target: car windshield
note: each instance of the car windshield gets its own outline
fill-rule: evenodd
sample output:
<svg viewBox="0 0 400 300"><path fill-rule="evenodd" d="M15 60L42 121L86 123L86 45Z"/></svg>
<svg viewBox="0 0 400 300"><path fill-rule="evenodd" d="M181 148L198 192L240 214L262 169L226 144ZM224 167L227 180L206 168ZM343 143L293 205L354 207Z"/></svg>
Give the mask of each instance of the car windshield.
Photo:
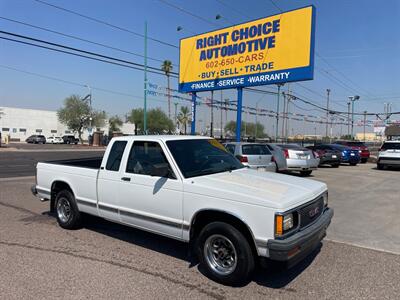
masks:
<svg viewBox="0 0 400 300"><path fill-rule="evenodd" d="M337 144L333 144L329 146L333 149L336 149L341 151L345 150L348 150L349 148L345 146Z"/></svg>
<svg viewBox="0 0 400 300"><path fill-rule="evenodd" d="M362 142L347 142L348 147L349 146L358 147L365 147L365 144Z"/></svg>
<svg viewBox="0 0 400 300"><path fill-rule="evenodd" d="M214 139L195 139L191 140L177 140L167 141L167 145L170 150L184 177L187 178L223 172L239 169L244 167L237 159L224 148L224 146Z"/></svg>
<svg viewBox="0 0 400 300"><path fill-rule="evenodd" d="M398 142L393 143L384 143L381 148L383 150L400 150L400 142Z"/></svg>
<svg viewBox="0 0 400 300"><path fill-rule="evenodd" d="M266 145L260 144L244 144L246 145L242 145L242 153L245 155L271 155L271 153L269 150Z"/></svg>

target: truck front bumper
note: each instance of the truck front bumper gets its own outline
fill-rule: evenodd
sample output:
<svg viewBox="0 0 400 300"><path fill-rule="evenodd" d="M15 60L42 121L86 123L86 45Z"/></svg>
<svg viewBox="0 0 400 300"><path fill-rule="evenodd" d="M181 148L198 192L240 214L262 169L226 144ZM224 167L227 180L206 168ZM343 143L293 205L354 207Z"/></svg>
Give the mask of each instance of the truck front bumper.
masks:
<svg viewBox="0 0 400 300"><path fill-rule="evenodd" d="M279 240L268 240L267 245L269 253L269 257L271 260L282 261L288 261L294 259L305 257L317 247L326 234L326 230L330 223L333 216L333 209L327 208L317 221L313 224L285 239Z"/></svg>

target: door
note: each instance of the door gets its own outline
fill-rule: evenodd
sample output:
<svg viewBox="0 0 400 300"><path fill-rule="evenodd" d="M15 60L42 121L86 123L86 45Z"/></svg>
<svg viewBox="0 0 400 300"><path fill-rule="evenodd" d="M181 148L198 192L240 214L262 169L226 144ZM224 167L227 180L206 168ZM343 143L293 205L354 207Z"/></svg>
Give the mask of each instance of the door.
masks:
<svg viewBox="0 0 400 300"><path fill-rule="evenodd" d="M120 221L119 210L118 195L119 189L118 189L122 176L121 163L124 159L124 153L127 146L127 141L114 141L109 152L110 153L105 152L105 157L108 157L107 161L102 163L98 177L97 186L98 196L98 207L99 215L107 219L118 221ZM126 152L125 156L127 156Z"/></svg>
<svg viewBox="0 0 400 300"><path fill-rule="evenodd" d="M183 202L183 185L181 179L176 176L177 172L173 168L172 164L169 162L165 153L164 145L153 141L134 141L125 164L122 175L124 179L120 181L118 191L120 215L121 221L128 224L166 235L178 238L182 238ZM154 170L159 168L168 169L169 174L161 176L151 176L155 174Z"/></svg>

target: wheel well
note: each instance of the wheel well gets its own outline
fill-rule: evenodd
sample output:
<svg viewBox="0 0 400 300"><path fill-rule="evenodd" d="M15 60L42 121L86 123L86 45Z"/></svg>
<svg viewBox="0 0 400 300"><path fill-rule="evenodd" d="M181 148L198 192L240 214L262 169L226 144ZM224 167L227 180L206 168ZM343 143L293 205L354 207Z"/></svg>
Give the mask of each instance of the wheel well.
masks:
<svg viewBox="0 0 400 300"><path fill-rule="evenodd" d="M233 215L226 212L219 211L213 210L205 210L197 213L193 219L190 229L190 243L195 242L201 231L206 225L212 222L224 222L234 227L238 230L244 235L250 246L252 250L255 257L258 256L254 238L248 226L241 220L237 217Z"/></svg>
<svg viewBox="0 0 400 300"><path fill-rule="evenodd" d="M53 212L55 207L55 200L58 193L63 190L69 190L73 195L73 192L70 186L66 183L62 181L56 181L52 183L51 190L51 194L50 211Z"/></svg>

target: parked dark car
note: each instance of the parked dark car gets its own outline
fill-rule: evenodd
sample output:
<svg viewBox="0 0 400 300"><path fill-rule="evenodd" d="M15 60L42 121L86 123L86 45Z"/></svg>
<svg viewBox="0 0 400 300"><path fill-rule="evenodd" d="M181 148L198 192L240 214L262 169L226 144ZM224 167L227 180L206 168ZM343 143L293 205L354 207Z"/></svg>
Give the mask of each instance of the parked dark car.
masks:
<svg viewBox="0 0 400 300"><path fill-rule="evenodd" d="M79 143L79 139L72 135L64 135L62 138L65 144L77 144Z"/></svg>
<svg viewBox="0 0 400 300"><path fill-rule="evenodd" d="M361 160L361 158L359 150L352 149L349 147L337 144L331 144L330 146L335 149L341 152L341 163L347 163L353 166L357 165Z"/></svg>
<svg viewBox="0 0 400 300"><path fill-rule="evenodd" d="M335 144L338 144L349 147L354 150L358 150L360 154L361 159L361 163L366 163L368 160L370 156L370 152L368 148L363 142L359 141L336 141Z"/></svg>
<svg viewBox="0 0 400 300"><path fill-rule="evenodd" d="M319 165L330 165L335 168L339 167L341 162L341 151L331 146L333 145L327 144L318 144L320 145L312 146L308 146L307 148L316 152L320 159L320 161Z"/></svg>
<svg viewBox="0 0 400 300"><path fill-rule="evenodd" d="M46 139L45 136L41 135L33 135L29 136L26 140L27 143L40 144L44 144L46 143Z"/></svg>

